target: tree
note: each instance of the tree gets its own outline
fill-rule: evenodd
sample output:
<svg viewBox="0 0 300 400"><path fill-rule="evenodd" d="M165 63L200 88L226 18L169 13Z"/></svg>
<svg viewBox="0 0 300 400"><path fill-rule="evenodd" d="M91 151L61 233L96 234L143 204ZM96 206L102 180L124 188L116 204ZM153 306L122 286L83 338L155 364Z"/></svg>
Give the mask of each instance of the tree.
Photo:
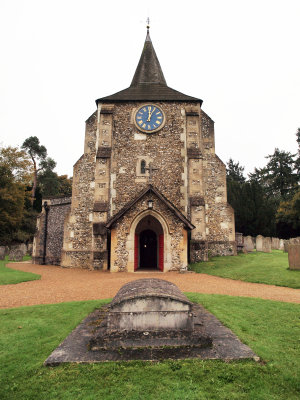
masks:
<svg viewBox="0 0 300 400"><path fill-rule="evenodd" d="M299 127L296 133L296 139L298 146L298 156L295 162L295 169L299 178L298 184L299 182L300 184L300 129Z"/></svg>
<svg viewBox="0 0 300 400"><path fill-rule="evenodd" d="M278 205L281 200L287 200L294 194L297 189L298 180L299 178L295 171L295 166L294 155L289 152L279 150L278 148L275 148L274 154L265 157L270 160L265 167L260 169L255 168L255 172L249 175L251 181L255 181L261 184L269 198L273 197L277 202Z"/></svg>
<svg viewBox="0 0 300 400"><path fill-rule="evenodd" d="M229 179L227 180L228 202L234 208L235 214L235 228L237 232L241 232L245 235L250 235L255 236L259 234L266 236L274 236L276 228L275 221L275 216L276 208L270 199L266 197L264 190L259 183L255 181L249 182L240 182Z"/></svg>
<svg viewBox="0 0 300 400"><path fill-rule="evenodd" d="M41 172L38 176L38 186L40 190L42 197L57 196L72 196L72 178L68 178L67 175L58 176L56 172L50 170L46 170Z"/></svg>
<svg viewBox="0 0 300 400"><path fill-rule="evenodd" d="M29 155L32 161L33 169L33 174L32 197L31 201L34 202L37 185L38 172L45 168L49 162L54 161L51 159L47 159L52 161L47 161L46 159L47 155L47 151L46 147L40 144L39 140L36 136L32 136L27 138L22 145L22 149L24 149Z"/></svg>
<svg viewBox="0 0 300 400"><path fill-rule="evenodd" d="M69 197L67 196L72 196L72 177L68 179L68 175L60 175L62 176L58 176L59 186L59 195Z"/></svg>
<svg viewBox="0 0 300 400"><path fill-rule="evenodd" d="M24 150L19 150L18 147L13 147L9 146L0 148L0 164L3 168L4 165L10 172L15 180L22 183L27 184L30 182L31 171L30 168L31 163L29 158Z"/></svg>
<svg viewBox="0 0 300 400"><path fill-rule="evenodd" d="M23 216L24 197L25 191L25 187L21 184L17 182L14 182L13 174L12 173L7 166L0 165L0 222L1 220L0 229L0 239L1 243L6 244L6 240L11 238L11 232L16 229L16 228L21 221Z"/></svg>
<svg viewBox="0 0 300 400"><path fill-rule="evenodd" d="M226 172L227 180L230 180L241 183L244 183L246 179L245 178L243 174L244 170L244 167L240 166L239 162L236 163L230 158L227 164Z"/></svg>
<svg viewBox="0 0 300 400"><path fill-rule="evenodd" d="M281 202L277 211L276 216L276 220L278 225L281 232L281 237L288 238L300 235L300 188L296 193L291 200Z"/></svg>
<svg viewBox="0 0 300 400"><path fill-rule="evenodd" d="M22 224L25 213L25 203L27 195L26 189L30 176L29 172L30 162L25 152L15 147L0 148L0 222L0 242L3 244L8 244L17 239L16 233Z"/></svg>

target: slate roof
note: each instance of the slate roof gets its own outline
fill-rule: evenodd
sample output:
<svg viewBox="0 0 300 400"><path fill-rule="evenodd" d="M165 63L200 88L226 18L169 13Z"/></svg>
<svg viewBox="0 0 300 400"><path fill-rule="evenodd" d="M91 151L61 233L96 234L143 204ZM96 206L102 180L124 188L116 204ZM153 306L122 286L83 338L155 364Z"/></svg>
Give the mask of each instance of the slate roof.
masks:
<svg viewBox="0 0 300 400"><path fill-rule="evenodd" d="M138 65L131 83L130 87L111 95L96 100L96 103L131 101L175 101L200 102L201 105L203 100L186 95L167 86L160 64L150 38L149 32L148 30L143 50Z"/></svg>
<svg viewBox="0 0 300 400"><path fill-rule="evenodd" d="M135 204L147 193L152 193L158 197L184 224L186 229L191 230L195 228L195 227L181 212L181 211L176 208L161 192L150 184L138 194L136 198L127 203L121 210L110 219L106 225L106 227L110 229L119 218L120 218Z"/></svg>

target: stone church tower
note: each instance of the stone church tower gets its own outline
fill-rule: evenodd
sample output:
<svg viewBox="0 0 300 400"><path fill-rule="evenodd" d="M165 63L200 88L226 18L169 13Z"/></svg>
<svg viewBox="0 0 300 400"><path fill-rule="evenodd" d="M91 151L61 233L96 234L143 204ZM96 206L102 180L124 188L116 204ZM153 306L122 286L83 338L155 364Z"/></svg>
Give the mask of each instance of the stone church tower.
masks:
<svg viewBox="0 0 300 400"><path fill-rule="evenodd" d="M55 263L64 267L111 270L111 272L124 271L132 272L141 269L158 269L164 272L171 270L185 270L189 262L206 260L209 254L236 254L234 219L234 211L227 202L226 177L225 166L215 153L214 122L201 108L202 100L186 95L168 87L150 38L148 30L142 54L130 87L117 93L96 100L97 110L86 120L86 128L84 153L74 166L72 199L48 199L47 204L38 222L39 228L35 241L34 254L35 262Z"/></svg>

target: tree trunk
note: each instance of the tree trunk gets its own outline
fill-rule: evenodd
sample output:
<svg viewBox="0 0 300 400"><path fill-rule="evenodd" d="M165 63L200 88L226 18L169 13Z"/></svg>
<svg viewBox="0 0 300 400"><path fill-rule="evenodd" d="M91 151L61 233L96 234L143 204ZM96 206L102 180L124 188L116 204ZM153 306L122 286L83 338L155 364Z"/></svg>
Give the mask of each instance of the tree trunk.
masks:
<svg viewBox="0 0 300 400"><path fill-rule="evenodd" d="M34 164L33 181L32 194L31 199L32 207L35 199L35 195L37 186L37 171L35 159L32 156L33 164Z"/></svg>

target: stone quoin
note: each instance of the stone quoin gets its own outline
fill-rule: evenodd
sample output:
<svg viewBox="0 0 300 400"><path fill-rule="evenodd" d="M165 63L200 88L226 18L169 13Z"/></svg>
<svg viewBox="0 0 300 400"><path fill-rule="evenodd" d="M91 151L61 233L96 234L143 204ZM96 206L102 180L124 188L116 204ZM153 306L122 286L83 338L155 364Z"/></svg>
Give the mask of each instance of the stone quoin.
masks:
<svg viewBox="0 0 300 400"><path fill-rule="evenodd" d="M143 269L156 269L163 272L186 270L189 262L206 261L209 255L236 255L234 211L227 202L226 169L224 164L215 153L214 122L202 109L202 100L186 95L168 87L149 35L148 29L142 53L130 87L112 95L96 99L97 109L86 121L84 153L74 166L72 199L44 199L47 203L38 220L38 227L33 250L34 263L56 264L64 267L133 272Z"/></svg>

